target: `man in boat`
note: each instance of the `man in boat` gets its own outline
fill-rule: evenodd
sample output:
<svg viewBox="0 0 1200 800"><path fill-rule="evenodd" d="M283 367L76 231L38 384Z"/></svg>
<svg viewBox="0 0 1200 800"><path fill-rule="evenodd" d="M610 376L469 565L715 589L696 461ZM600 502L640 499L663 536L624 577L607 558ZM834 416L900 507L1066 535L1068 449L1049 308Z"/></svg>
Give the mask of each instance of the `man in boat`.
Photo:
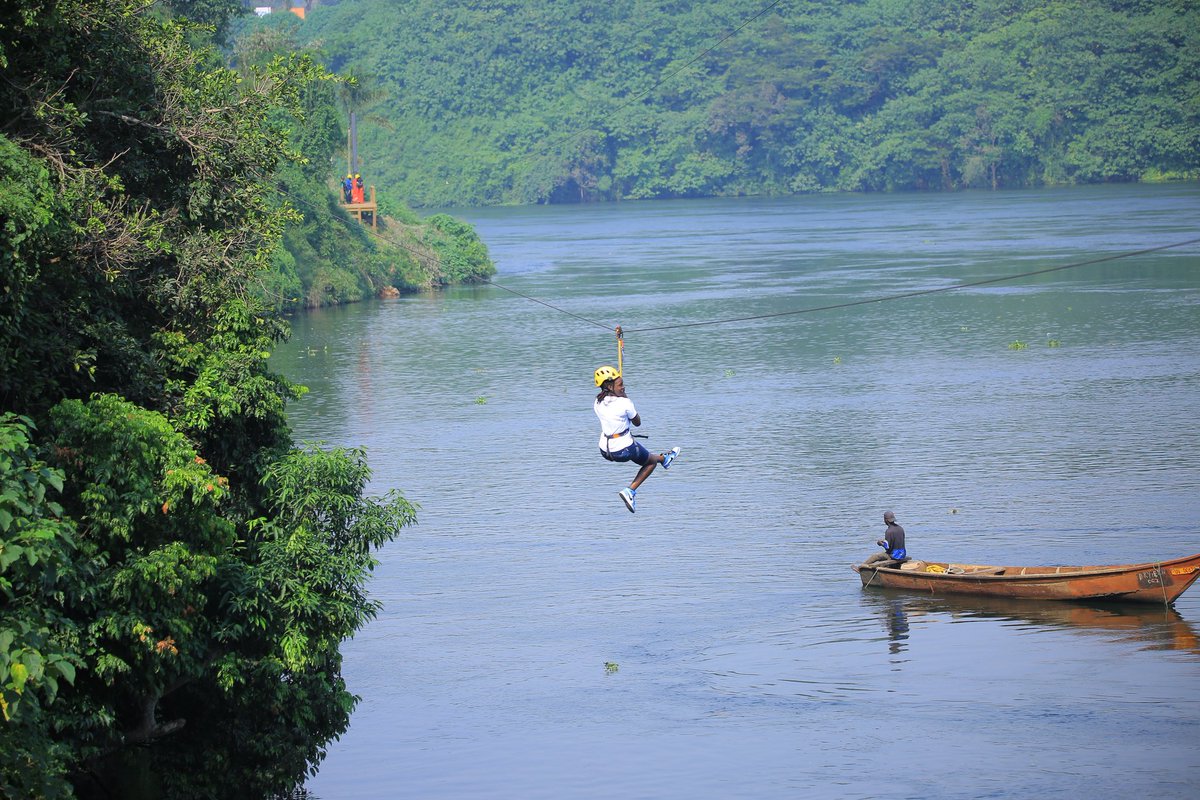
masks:
<svg viewBox="0 0 1200 800"><path fill-rule="evenodd" d="M602 431L599 446L602 457L609 461L624 462L632 461L641 467L634 479L627 488L620 490L619 495L630 512L635 512L636 491L660 462L666 470L681 451L678 447L662 454L652 454L632 436L631 427L641 426L641 420L632 401L627 398L621 373L609 364L594 370L595 385L600 389L594 404L594 410L600 421Z"/></svg>
<svg viewBox="0 0 1200 800"><path fill-rule="evenodd" d="M904 529L898 524L892 511L884 511L883 520L886 527L884 538L878 540L877 544L884 548L884 552L874 554L863 562L863 566L890 566L886 562L902 562L907 560Z"/></svg>

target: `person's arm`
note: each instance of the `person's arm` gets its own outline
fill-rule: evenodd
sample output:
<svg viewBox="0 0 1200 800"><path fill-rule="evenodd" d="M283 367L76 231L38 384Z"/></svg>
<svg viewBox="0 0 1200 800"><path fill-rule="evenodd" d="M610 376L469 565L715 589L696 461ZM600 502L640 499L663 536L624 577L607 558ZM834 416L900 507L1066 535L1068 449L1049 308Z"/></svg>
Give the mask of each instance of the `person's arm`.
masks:
<svg viewBox="0 0 1200 800"><path fill-rule="evenodd" d="M625 400L627 404L625 411L626 416L631 424L636 427L640 427L641 423L640 415L638 413L632 401L625 397Z"/></svg>

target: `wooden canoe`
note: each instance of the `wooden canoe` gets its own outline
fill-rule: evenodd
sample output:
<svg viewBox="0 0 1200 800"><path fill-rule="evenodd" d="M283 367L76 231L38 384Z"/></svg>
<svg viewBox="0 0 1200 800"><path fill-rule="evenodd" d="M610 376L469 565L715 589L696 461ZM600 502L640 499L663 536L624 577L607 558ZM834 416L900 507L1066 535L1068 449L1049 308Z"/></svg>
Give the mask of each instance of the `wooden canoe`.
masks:
<svg viewBox="0 0 1200 800"><path fill-rule="evenodd" d="M859 564L852 567L860 576L863 586L913 590L933 594L965 594L1007 598L1042 600L1108 601L1171 604L1200 576L1200 554L1167 561L1125 565L1024 567L977 565L911 560L903 563L883 562L881 566Z"/></svg>

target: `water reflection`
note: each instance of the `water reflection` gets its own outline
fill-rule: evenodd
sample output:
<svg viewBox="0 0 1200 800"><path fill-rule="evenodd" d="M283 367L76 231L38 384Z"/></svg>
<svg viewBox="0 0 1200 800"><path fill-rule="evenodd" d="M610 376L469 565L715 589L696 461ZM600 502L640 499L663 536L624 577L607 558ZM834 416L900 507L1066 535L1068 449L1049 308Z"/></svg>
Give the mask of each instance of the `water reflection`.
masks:
<svg viewBox="0 0 1200 800"><path fill-rule="evenodd" d="M899 599L889 599L886 605L886 628L889 639L889 652L894 655L904 652L907 648L906 643L909 637L909 626L908 617L903 604Z"/></svg>
<svg viewBox="0 0 1200 800"><path fill-rule="evenodd" d="M891 655L907 650L910 633L909 617L940 617L954 623L990 620L1039 628L1068 629L1082 634L1105 635L1111 640L1133 645L1138 649L1152 651L1185 651L1200 655L1200 637L1195 626L1172 607L1136 604L1116 604L1096 605L987 598L936 597L895 592L886 589L864 592L864 604L876 609L883 620Z"/></svg>

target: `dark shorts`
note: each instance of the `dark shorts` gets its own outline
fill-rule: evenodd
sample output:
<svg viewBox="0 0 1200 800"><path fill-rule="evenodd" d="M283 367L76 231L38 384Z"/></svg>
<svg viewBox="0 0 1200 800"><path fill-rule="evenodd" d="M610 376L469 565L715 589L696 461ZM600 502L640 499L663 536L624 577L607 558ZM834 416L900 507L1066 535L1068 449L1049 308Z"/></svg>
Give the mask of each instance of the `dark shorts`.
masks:
<svg viewBox="0 0 1200 800"><path fill-rule="evenodd" d="M607 460L615 462L626 462L631 461L641 466L645 466L648 462L650 457L649 451L641 444L635 440L631 445L620 450L609 453L602 449L600 451L601 455Z"/></svg>

